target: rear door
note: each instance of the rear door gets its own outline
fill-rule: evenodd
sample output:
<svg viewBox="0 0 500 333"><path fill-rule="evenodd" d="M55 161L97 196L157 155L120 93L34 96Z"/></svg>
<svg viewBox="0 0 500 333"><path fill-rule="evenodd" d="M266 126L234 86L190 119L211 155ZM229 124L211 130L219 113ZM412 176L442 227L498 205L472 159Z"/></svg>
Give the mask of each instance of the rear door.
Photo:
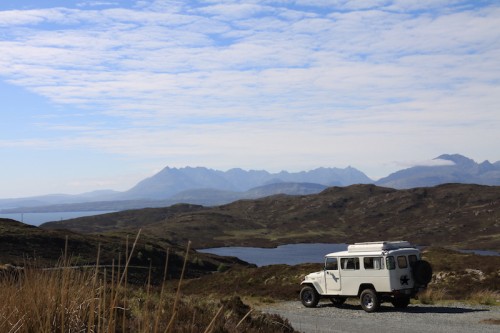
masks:
<svg viewBox="0 0 500 333"><path fill-rule="evenodd" d="M394 253L394 255L387 258L391 261L390 267L389 264L387 268L391 270L391 283L392 289L398 290L407 289L413 288L414 284L413 277L411 271L411 265L416 255L412 255L410 259L408 258L407 253Z"/></svg>

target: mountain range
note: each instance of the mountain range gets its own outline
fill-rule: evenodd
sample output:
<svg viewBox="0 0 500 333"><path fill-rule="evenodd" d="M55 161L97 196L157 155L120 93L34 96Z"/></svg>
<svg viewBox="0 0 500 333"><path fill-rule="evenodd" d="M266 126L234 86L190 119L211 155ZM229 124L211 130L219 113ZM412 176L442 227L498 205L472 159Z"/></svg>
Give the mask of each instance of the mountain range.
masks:
<svg viewBox="0 0 500 333"><path fill-rule="evenodd" d="M253 170L247 171L240 169L232 169L225 172L201 167L192 168L188 167L179 169L167 167L155 175L140 182L134 187L122 194L124 199L166 199L183 191L197 189L214 189L226 191L246 191L255 187L279 183L314 183L326 186L346 186L359 183L369 183L374 182L360 171L350 166L344 169L334 168L319 168L311 171L294 173L283 171L279 173L270 173L266 171L257 171Z"/></svg>
<svg viewBox="0 0 500 333"><path fill-rule="evenodd" d="M150 207L163 207L178 203L188 203L209 206L220 205L242 199L252 199L277 194L302 195L318 193L328 187L337 186L341 187L356 184L370 184L397 189L404 189L433 186L446 183L458 183L488 185L500 185L500 161L493 163L486 161L479 164L473 160L458 154L445 154L434 158L442 164L431 166L416 166L398 171L377 181L372 180L362 172L352 167L342 168L320 168L309 171L291 173L284 171L277 173L271 173L264 171L233 169L224 172L202 167L166 168L154 175L141 181L129 190L122 192L108 190L91 192L78 195L50 195L26 198L0 200L0 213L45 212L109 210L120 210Z"/></svg>

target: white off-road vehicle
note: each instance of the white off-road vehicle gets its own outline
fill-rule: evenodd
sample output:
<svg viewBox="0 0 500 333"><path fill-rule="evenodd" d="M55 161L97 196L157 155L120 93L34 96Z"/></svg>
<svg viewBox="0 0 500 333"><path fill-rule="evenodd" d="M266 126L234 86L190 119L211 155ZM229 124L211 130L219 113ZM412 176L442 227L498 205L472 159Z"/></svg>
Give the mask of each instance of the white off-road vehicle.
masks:
<svg viewBox="0 0 500 333"><path fill-rule="evenodd" d="M308 274L301 283L303 287L300 293L300 298L303 305L307 307L315 307L321 298L329 298L336 305L342 305L348 297L359 297L362 308L368 312L376 312L382 302L391 302L396 308L405 308L420 290L426 288L432 277L432 269L429 263L421 259L421 252L407 241L399 241L393 242L385 241L378 242L356 243L348 246L347 251L335 252L326 255L323 271Z"/></svg>

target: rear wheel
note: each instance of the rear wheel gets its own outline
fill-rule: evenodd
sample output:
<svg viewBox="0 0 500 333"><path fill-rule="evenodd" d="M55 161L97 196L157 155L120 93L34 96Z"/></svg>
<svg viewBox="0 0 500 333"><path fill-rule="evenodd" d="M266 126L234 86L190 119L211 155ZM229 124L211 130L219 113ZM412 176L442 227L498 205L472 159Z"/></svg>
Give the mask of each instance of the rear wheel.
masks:
<svg viewBox="0 0 500 333"><path fill-rule="evenodd" d="M330 298L331 302L336 306L340 306L345 303L346 299L346 297L336 296L334 296Z"/></svg>
<svg viewBox="0 0 500 333"><path fill-rule="evenodd" d="M380 303L379 299L376 293L373 289L367 289L363 290L360 296L360 302L363 309L367 312L375 312L379 309Z"/></svg>
<svg viewBox="0 0 500 333"><path fill-rule="evenodd" d="M310 307L310 308L314 307L318 304L319 300L319 295L315 289L313 287L309 286L304 286L306 287L303 287L300 293L300 297L302 304L306 307Z"/></svg>
<svg viewBox="0 0 500 333"><path fill-rule="evenodd" d="M410 298L405 296L406 297L397 297L395 298L391 301L394 307L397 308L401 309L405 308L409 305L410 301Z"/></svg>

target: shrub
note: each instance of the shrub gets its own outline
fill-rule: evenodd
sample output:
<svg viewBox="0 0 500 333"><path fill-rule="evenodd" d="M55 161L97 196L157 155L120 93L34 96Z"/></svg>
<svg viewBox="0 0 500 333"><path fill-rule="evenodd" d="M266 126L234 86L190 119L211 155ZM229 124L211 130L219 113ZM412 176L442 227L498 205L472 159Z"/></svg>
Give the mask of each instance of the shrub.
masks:
<svg viewBox="0 0 500 333"><path fill-rule="evenodd" d="M418 295L418 299L420 303L425 304L435 304L435 303L443 300L447 298L447 293L445 289L438 289L429 287L422 292L421 291Z"/></svg>
<svg viewBox="0 0 500 333"><path fill-rule="evenodd" d="M500 303L500 291L486 290L481 290L483 291L478 291L474 292L469 295L468 300L474 303L476 303L484 305L496 305Z"/></svg>
<svg viewBox="0 0 500 333"><path fill-rule="evenodd" d="M225 272L228 268L228 266L222 263L218 265L217 270L219 272Z"/></svg>

